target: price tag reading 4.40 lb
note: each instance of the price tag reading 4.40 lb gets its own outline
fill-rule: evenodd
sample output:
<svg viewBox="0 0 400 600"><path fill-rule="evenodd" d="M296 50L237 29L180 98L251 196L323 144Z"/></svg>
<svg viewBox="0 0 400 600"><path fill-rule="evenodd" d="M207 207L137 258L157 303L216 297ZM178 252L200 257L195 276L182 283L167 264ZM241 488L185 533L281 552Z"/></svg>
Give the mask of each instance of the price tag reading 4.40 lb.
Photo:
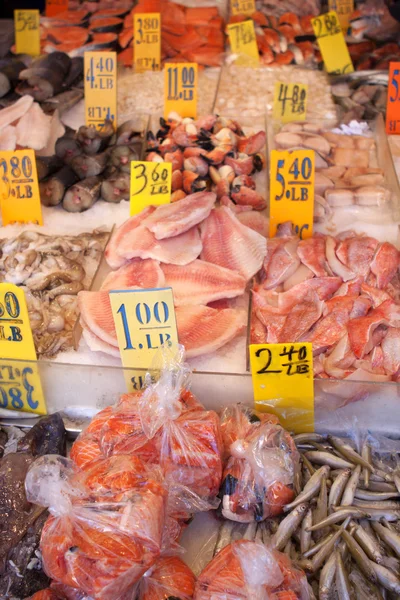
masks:
<svg viewBox="0 0 400 600"><path fill-rule="evenodd" d="M341 27L344 33L346 32L349 26L349 19L354 10L354 0L329 0L329 11L336 11L338 16Z"/></svg>
<svg viewBox="0 0 400 600"><path fill-rule="evenodd" d="M283 123L294 121L304 121L306 117L307 101L308 85L292 83L286 84L277 82L275 83L273 113L274 119Z"/></svg>
<svg viewBox="0 0 400 600"><path fill-rule="evenodd" d="M130 215L139 214L146 206L166 204L170 202L171 192L172 164L165 162L161 163L148 161L131 161L131 168L130 207Z"/></svg>
<svg viewBox="0 0 400 600"><path fill-rule="evenodd" d="M317 38L319 47L324 63L326 71L331 74L339 75L354 72L353 66L337 14L333 11L331 11L312 19L313 30Z"/></svg>
<svg viewBox="0 0 400 600"><path fill-rule="evenodd" d="M386 118L386 132L389 134L400 134L400 62L391 62L390 64L389 73Z"/></svg>
<svg viewBox="0 0 400 600"><path fill-rule="evenodd" d="M251 19L243 22L231 24L227 26L231 49L232 53L238 55L235 61L235 64L241 66L259 66L259 54L256 39L253 21Z"/></svg>
<svg viewBox="0 0 400 600"><path fill-rule="evenodd" d="M276 414L285 428L296 433L314 431L314 396L312 343L287 343L285 344L262 344L250 345L250 359L255 405L257 410Z"/></svg>
<svg viewBox="0 0 400 600"><path fill-rule="evenodd" d="M14 10L14 17L16 54L28 54L34 56L38 56L40 53L40 41L39 18L39 10Z"/></svg>
<svg viewBox="0 0 400 600"><path fill-rule="evenodd" d="M314 201L314 163L315 155L313 150L283 151L272 150L270 156L270 237L275 237L279 225L287 221L292 221L295 227L295 232L303 239L312 237Z"/></svg>
<svg viewBox="0 0 400 600"><path fill-rule="evenodd" d="M14 284L6 283L0 283L0 408L43 414L47 413L37 363L23 361L36 361L36 353L24 294L23 290Z"/></svg>
<svg viewBox="0 0 400 600"><path fill-rule="evenodd" d="M139 13L134 15L134 65L135 71L140 72L148 70L160 70L161 58L161 48L160 13Z"/></svg>
<svg viewBox="0 0 400 600"><path fill-rule="evenodd" d="M105 120L112 121L116 128L117 102L117 96L116 77L117 71L116 67L117 61L115 52L95 52L84 52L84 59L85 87L85 120L87 126L92 125L99 129L103 127Z"/></svg>
<svg viewBox="0 0 400 600"><path fill-rule="evenodd" d="M256 12L255 0L231 0L231 15L237 15L239 14L244 15L251 15Z"/></svg>
<svg viewBox="0 0 400 600"><path fill-rule="evenodd" d="M33 150L16 150L14 151L0 151L0 187L1 209L3 225L14 223L32 223L40 225L44 224L43 223L37 175L35 155Z"/></svg>
<svg viewBox="0 0 400 600"><path fill-rule="evenodd" d="M167 119L170 112L176 112L183 118L189 117L195 119L197 115L197 94L198 72L198 65L195 63L170 63L165 67L164 84L164 94L165 98L164 105L164 116Z"/></svg>

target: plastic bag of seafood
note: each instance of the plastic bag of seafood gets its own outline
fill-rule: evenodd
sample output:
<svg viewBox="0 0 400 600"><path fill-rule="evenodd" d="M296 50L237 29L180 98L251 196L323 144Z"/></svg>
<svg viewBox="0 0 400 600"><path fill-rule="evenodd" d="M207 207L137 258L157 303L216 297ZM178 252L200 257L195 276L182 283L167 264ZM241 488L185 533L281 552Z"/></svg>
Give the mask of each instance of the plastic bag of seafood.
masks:
<svg viewBox="0 0 400 600"><path fill-rule="evenodd" d="M161 551L167 495L159 467L145 465L139 458L132 456L113 456L96 461L85 472L78 468L71 460L49 455L37 460L27 474L25 485L28 501L48 508L51 515L44 526L41 538L41 549L44 568L49 577L60 583L77 589L98 600L121 600L125 592L133 586L156 561Z"/></svg>

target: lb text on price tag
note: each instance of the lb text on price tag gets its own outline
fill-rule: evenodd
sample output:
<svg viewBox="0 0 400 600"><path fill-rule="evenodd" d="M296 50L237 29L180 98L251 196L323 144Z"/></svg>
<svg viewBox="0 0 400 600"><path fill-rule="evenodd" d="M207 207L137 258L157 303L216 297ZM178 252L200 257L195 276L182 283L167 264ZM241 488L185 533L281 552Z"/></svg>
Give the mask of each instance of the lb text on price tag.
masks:
<svg viewBox="0 0 400 600"><path fill-rule="evenodd" d="M315 154L313 150L282 151L272 150L270 156L270 237L275 237L279 225L287 221L291 221L295 228L295 232L303 239L312 237L314 204L314 172Z"/></svg>
<svg viewBox="0 0 400 600"><path fill-rule="evenodd" d="M338 75L342 74L351 73L354 69L337 14L333 10L317 17L312 20L313 29L317 39L319 47L327 73Z"/></svg>
<svg viewBox="0 0 400 600"><path fill-rule="evenodd" d="M40 41L39 18L39 10L14 10L14 17L16 54L28 54L34 56L38 56L40 53Z"/></svg>
<svg viewBox="0 0 400 600"><path fill-rule="evenodd" d="M400 134L400 62L391 62L390 65L389 72L386 117L386 132L389 134Z"/></svg>
<svg viewBox="0 0 400 600"><path fill-rule="evenodd" d="M227 30L229 37L232 54L238 55L235 61L235 65L244 66L259 66L259 54L256 39L253 21L250 19L243 22L231 24L227 26Z"/></svg>
<svg viewBox="0 0 400 600"><path fill-rule="evenodd" d="M307 104L308 86L307 84L285 83L276 82L275 85L274 96L273 113L274 119L284 123L295 121L304 121L306 117Z"/></svg>
<svg viewBox="0 0 400 600"><path fill-rule="evenodd" d="M130 215L139 214L146 206L166 204L170 202L171 192L172 164L166 162L136 161L131 161L131 168L130 207Z"/></svg>
<svg viewBox="0 0 400 600"><path fill-rule="evenodd" d="M46 0L46 17L52 17L62 12L68 11L68 0Z"/></svg>
<svg viewBox="0 0 400 600"><path fill-rule="evenodd" d="M346 33L349 26L349 19L354 10L354 0L329 0L329 11L336 11L343 32Z"/></svg>
<svg viewBox="0 0 400 600"><path fill-rule="evenodd" d="M140 72L148 70L156 71L160 70L161 58L161 36L160 21L161 23L160 13L138 13L134 15L134 65L135 71Z"/></svg>
<svg viewBox="0 0 400 600"><path fill-rule="evenodd" d="M314 430L314 396L312 343L300 343L264 344L254 344L249 346L249 350L255 405L257 410L276 414L285 428L296 433L303 432L309 432Z"/></svg>
<svg viewBox="0 0 400 600"><path fill-rule="evenodd" d="M112 121L116 128L117 104L117 61L115 52L95 52L84 52L85 116L85 121L87 126L92 125L101 130L106 120Z"/></svg>
<svg viewBox="0 0 400 600"><path fill-rule="evenodd" d="M231 0L231 15L237 15L239 14L244 15L251 15L256 12L255 0Z"/></svg>
<svg viewBox="0 0 400 600"><path fill-rule="evenodd" d="M183 118L189 117L195 119L197 115L197 97L198 75L198 65L195 63L170 63L165 67L164 74L164 115L166 119L171 112L175 112Z"/></svg>
<svg viewBox="0 0 400 600"><path fill-rule="evenodd" d="M0 283L0 408L42 414L46 414L46 406L43 394L37 363L27 361L36 361L36 353L24 294L23 290L14 284L6 283Z"/></svg>
<svg viewBox="0 0 400 600"><path fill-rule="evenodd" d="M6 151L0 151L0 200L3 225L15 223L32 223L40 225L43 224L36 165L35 154L33 150L29 149L24 150Z"/></svg>

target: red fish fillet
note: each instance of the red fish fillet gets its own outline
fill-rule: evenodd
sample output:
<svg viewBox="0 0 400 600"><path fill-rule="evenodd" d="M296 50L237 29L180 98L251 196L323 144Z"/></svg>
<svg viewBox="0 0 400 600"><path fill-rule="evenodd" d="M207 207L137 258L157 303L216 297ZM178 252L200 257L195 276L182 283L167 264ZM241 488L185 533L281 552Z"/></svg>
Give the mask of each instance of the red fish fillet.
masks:
<svg viewBox="0 0 400 600"><path fill-rule="evenodd" d="M257 211L253 210L247 210L237 214L237 219L244 225L255 231L264 237L268 238L269 225L269 221L264 215Z"/></svg>
<svg viewBox="0 0 400 600"><path fill-rule="evenodd" d="M103 341L112 346L118 347L118 343L115 328L108 291L99 291L95 292L87 291L83 291L78 293L78 301L81 317L84 321L84 325L95 335Z"/></svg>
<svg viewBox="0 0 400 600"><path fill-rule="evenodd" d="M161 287L165 282L164 274L160 267L158 262L150 259L143 260L136 259L126 265L121 267L116 271L111 272L104 280L100 289L105 291L108 290L120 290L136 288L144 288L144 289Z"/></svg>
<svg viewBox="0 0 400 600"><path fill-rule="evenodd" d="M155 209L155 207L149 206L144 209L141 213L132 217L122 224L119 228L115 229L105 251L105 257L108 264L111 268L116 269L125 264L127 260L118 254L117 250L122 239L130 232L141 224L147 216L148 217Z"/></svg>

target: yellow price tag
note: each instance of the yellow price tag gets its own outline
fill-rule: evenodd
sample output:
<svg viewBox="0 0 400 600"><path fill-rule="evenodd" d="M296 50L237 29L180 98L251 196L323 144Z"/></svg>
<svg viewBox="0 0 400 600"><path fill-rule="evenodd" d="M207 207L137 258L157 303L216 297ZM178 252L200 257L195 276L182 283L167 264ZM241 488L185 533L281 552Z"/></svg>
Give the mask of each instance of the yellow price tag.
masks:
<svg viewBox="0 0 400 600"><path fill-rule="evenodd" d="M274 119L284 123L295 121L304 121L306 118L308 86L307 84L288 83L288 84L277 82L275 84L274 96L273 113Z"/></svg>
<svg viewBox="0 0 400 600"><path fill-rule="evenodd" d="M273 344L254 344L249 346L252 378L255 404L256 410L273 413L278 416L282 425L289 430L297 433L314 431L314 395L312 343L299 343Z"/></svg>
<svg viewBox="0 0 400 600"><path fill-rule="evenodd" d="M134 67L137 72L142 72L147 70L160 71L161 59L161 34L160 21L161 23L160 13L136 13L134 17Z"/></svg>
<svg viewBox="0 0 400 600"><path fill-rule="evenodd" d="M131 161L131 168L130 207L130 215L132 216L140 213L146 207L150 205L157 205L170 203L171 194L172 164L167 162L135 161Z"/></svg>
<svg viewBox="0 0 400 600"><path fill-rule="evenodd" d="M251 19L243 22L231 24L227 26L227 30L229 37L231 49L232 53L237 54L237 59L235 60L235 64L241 66L259 66L259 54L256 39L253 21Z"/></svg>
<svg viewBox="0 0 400 600"><path fill-rule="evenodd" d="M112 121L115 128L117 120L117 61L116 52L95 52L84 52L84 72L85 76L84 80L85 92L85 121L87 126L92 125L99 129L101 129L106 119Z"/></svg>
<svg viewBox="0 0 400 600"><path fill-rule="evenodd" d="M37 363L24 361L36 361L36 354L24 292L20 287L10 283L0 283L0 408L42 414L47 414ZM19 359L19 363L13 363L13 359Z"/></svg>
<svg viewBox="0 0 400 600"><path fill-rule="evenodd" d="M281 151L272 150L270 156L270 237L275 237L279 225L287 221L291 221L295 228L295 232L303 239L311 237L313 228L315 155L314 150Z"/></svg>
<svg viewBox="0 0 400 600"><path fill-rule="evenodd" d="M312 19L313 29L317 39L319 47L324 63L326 72L338 75L354 72L354 68L351 59L336 12L332 11Z"/></svg>
<svg viewBox="0 0 400 600"><path fill-rule="evenodd" d="M168 63L165 68L164 73L164 116L167 119L170 112L176 112L183 118L189 117L195 119L197 115L197 99L198 77L198 65L195 63Z"/></svg>
<svg viewBox="0 0 400 600"><path fill-rule="evenodd" d="M43 225L41 206L36 166L35 154L33 150L29 149L24 150L6 151L0 151L0 189L1 209L3 225L14 223L31 223Z"/></svg>
<svg viewBox="0 0 400 600"><path fill-rule="evenodd" d="M329 0L329 11L336 11L338 16L341 27L345 34L349 26L349 19L354 10L354 0Z"/></svg>
<svg viewBox="0 0 400 600"><path fill-rule="evenodd" d="M69 0L46 0L46 17L51 17L63 12L68 11L68 6Z"/></svg>
<svg viewBox="0 0 400 600"><path fill-rule="evenodd" d="M39 10L14 10L15 43L17 54L28 54L34 56L40 55L41 49L40 47Z"/></svg>
<svg viewBox="0 0 400 600"><path fill-rule="evenodd" d="M231 14L234 15L242 14L243 15L251 15L256 12L255 0L231 0Z"/></svg>

